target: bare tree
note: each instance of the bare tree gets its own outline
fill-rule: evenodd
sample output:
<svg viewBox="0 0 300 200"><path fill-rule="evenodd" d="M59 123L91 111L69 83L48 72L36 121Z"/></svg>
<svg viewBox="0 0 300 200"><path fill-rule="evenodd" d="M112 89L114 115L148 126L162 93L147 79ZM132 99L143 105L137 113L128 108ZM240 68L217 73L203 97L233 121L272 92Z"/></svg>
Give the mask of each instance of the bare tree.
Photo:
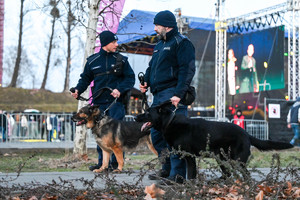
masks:
<svg viewBox="0 0 300 200"><path fill-rule="evenodd" d="M16 58L14 70L11 81L8 87L16 87L17 85L17 81L19 73L20 66L21 60L22 49L22 45L23 27L23 22L24 16L26 13L24 11L24 4L25 0L19 0L21 1L20 12L20 16L19 35L18 41L17 56Z"/></svg>
<svg viewBox="0 0 300 200"><path fill-rule="evenodd" d="M34 82L36 77L33 68L33 64L29 58L28 55L27 51L23 49L23 51L21 55L20 69L20 73L17 78L16 85L16 87L21 87L21 85L27 81L31 81ZM12 77L13 72L13 68L10 66L13 66L16 59L17 46L10 46L6 47L6 56L4 57L3 66L3 71L4 77ZM9 83L7 78L3 79L3 83L4 85L9 84ZM33 80L28 79L29 75L32 79Z"/></svg>
<svg viewBox="0 0 300 200"><path fill-rule="evenodd" d="M48 53L47 58L45 71L43 80L40 89L45 89L46 83L47 80L50 63L50 59L53 46L53 41L55 29L55 25L57 20L60 16L59 9L58 10L57 6L59 2L59 1L54 0L50 0L49 5L52 6L51 12L50 13L52 17L52 26L50 38L49 42Z"/></svg>
<svg viewBox="0 0 300 200"><path fill-rule="evenodd" d="M72 6L72 1L70 0L68 0L66 4L67 4L67 27L64 27L64 30L67 36L67 52L66 65L66 69L64 87L63 92L67 92L69 91L70 83L70 78L71 60L71 35L72 31L78 22L75 17L73 13Z"/></svg>
<svg viewBox="0 0 300 200"><path fill-rule="evenodd" d="M91 0L90 4L89 5L89 17L87 29L87 34L85 52L84 61L85 61L87 57L93 53L94 53L94 50L96 38L96 30L98 18L99 2L99 0ZM73 153L77 155L82 155L87 153L86 141L86 137L87 129L85 126L77 126L76 129L76 133L74 141L74 146ZM84 101L79 101L78 108L79 109L84 106L88 103ZM81 95L87 97L88 97L89 88Z"/></svg>

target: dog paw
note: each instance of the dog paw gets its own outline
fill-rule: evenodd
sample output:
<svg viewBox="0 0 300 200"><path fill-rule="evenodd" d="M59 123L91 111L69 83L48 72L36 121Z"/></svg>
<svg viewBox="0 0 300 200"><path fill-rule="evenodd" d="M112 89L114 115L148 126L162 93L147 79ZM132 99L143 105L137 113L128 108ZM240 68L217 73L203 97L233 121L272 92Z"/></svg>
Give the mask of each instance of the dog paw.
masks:
<svg viewBox="0 0 300 200"><path fill-rule="evenodd" d="M108 168L102 168L98 169L94 169L93 172L95 173L99 173L103 172L108 171Z"/></svg>
<svg viewBox="0 0 300 200"><path fill-rule="evenodd" d="M118 174L122 173L122 170L118 169L113 170L113 173L118 173Z"/></svg>
<svg viewBox="0 0 300 200"><path fill-rule="evenodd" d="M98 169L94 169L93 172L96 173L100 173L104 170Z"/></svg>

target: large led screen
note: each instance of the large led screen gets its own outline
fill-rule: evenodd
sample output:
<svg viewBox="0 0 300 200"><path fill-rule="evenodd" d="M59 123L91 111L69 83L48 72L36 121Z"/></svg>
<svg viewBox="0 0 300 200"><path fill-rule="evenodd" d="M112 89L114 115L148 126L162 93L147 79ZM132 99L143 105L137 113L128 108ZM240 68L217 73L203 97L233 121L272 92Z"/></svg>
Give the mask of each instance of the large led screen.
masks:
<svg viewBox="0 0 300 200"><path fill-rule="evenodd" d="M280 89L284 88L284 51L283 47L284 41L284 26L276 27L265 30L229 37L228 41L227 60L227 70L228 92L229 95L233 95L241 93L246 93Z"/></svg>

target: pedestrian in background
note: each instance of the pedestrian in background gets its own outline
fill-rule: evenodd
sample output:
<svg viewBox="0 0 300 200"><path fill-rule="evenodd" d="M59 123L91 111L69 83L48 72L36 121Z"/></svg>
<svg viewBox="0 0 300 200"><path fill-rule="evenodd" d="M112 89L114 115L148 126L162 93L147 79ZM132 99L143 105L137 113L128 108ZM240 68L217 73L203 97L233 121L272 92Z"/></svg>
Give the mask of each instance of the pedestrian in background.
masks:
<svg viewBox="0 0 300 200"><path fill-rule="evenodd" d="M235 124L239 126L244 129L245 129L244 120L245 118L242 114L242 112L239 108L238 110L237 108L236 113L234 116L234 122L233 120L234 124Z"/></svg>
<svg viewBox="0 0 300 200"><path fill-rule="evenodd" d="M1 137L3 142L6 142L7 137L6 133L7 135L6 131L7 133L7 118L5 114L4 114L2 110L0 110L0 135L1 133L0 137Z"/></svg>
<svg viewBox="0 0 300 200"><path fill-rule="evenodd" d="M26 116L24 115L22 115L21 118L21 136L24 137L27 135L28 125L28 121Z"/></svg>
<svg viewBox="0 0 300 200"><path fill-rule="evenodd" d="M293 146L294 145L300 146L300 140L299 135L300 129L299 131L300 115L300 97L298 97L295 102L290 109L288 114L287 117L287 126L288 128L292 128L293 132L294 132L294 136L290 142Z"/></svg>

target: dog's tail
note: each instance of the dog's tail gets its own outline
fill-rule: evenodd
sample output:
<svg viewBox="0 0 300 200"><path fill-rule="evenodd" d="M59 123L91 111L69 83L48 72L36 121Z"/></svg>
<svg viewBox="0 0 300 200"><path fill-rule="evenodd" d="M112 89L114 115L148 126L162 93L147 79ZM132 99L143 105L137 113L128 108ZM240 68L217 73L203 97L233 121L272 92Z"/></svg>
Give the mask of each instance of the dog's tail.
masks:
<svg viewBox="0 0 300 200"><path fill-rule="evenodd" d="M251 144L260 150L264 151L271 150L279 150L292 148L295 147L291 144L286 142L273 141L269 140L261 140L249 135Z"/></svg>

